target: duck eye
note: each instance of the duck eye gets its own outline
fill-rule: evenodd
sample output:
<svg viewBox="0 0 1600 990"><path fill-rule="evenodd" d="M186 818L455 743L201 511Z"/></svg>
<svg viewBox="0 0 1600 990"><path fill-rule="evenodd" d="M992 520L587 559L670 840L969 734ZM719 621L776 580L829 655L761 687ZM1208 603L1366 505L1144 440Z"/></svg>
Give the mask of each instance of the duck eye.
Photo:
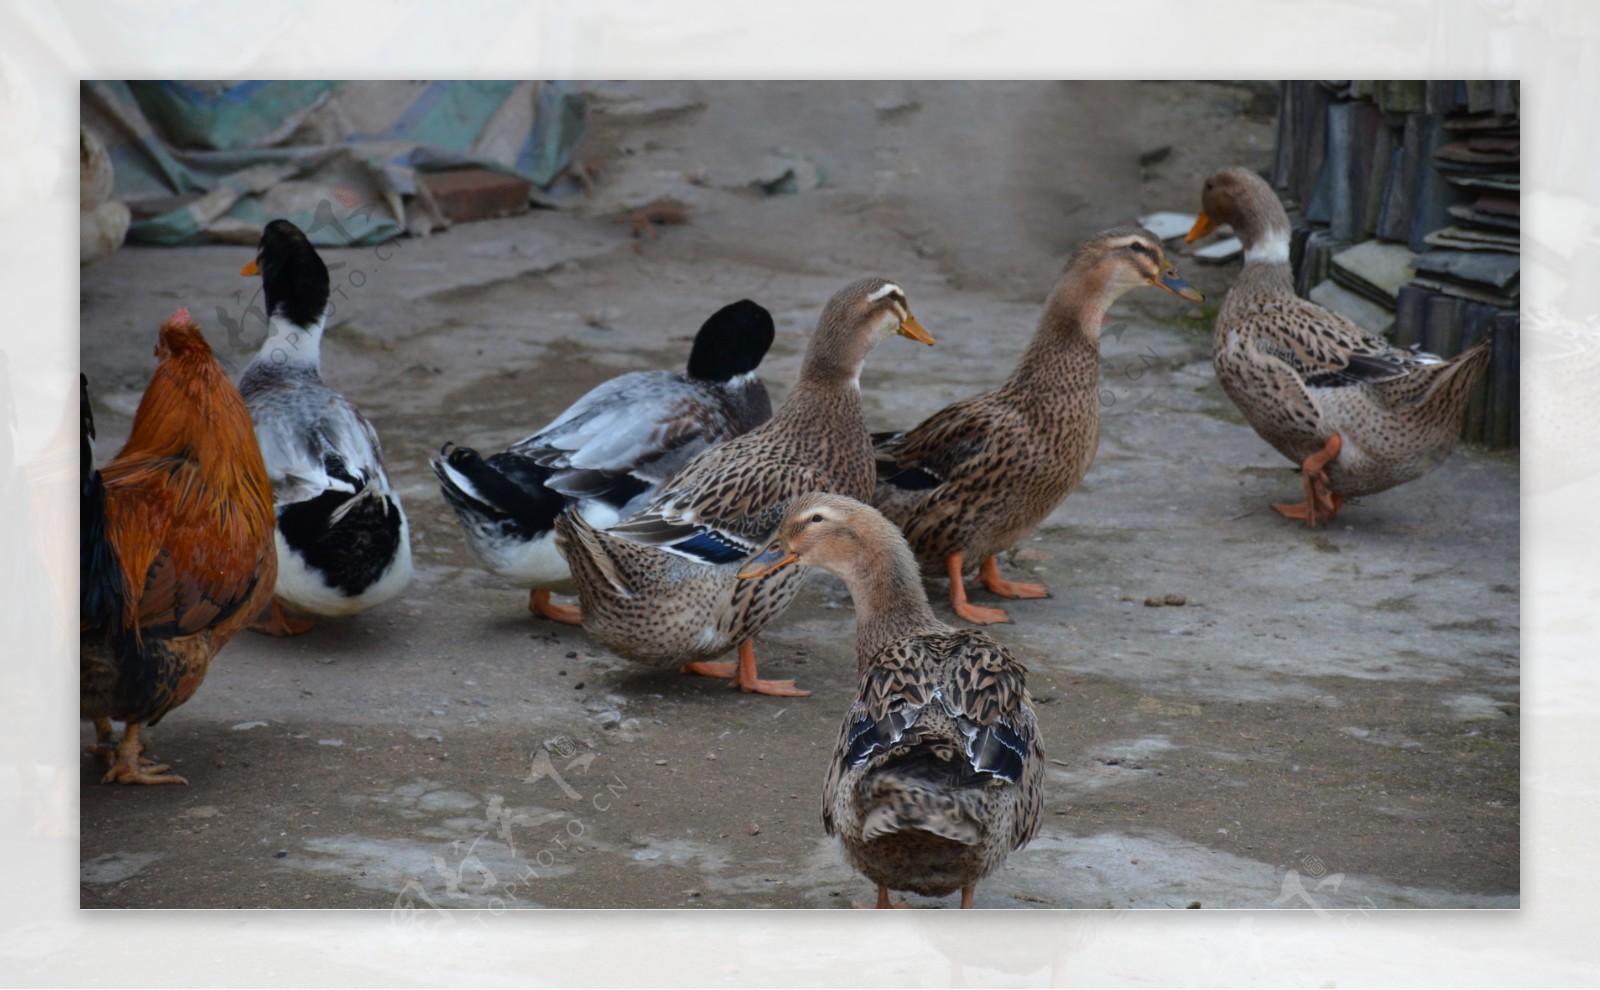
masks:
<svg viewBox="0 0 1600 990"><path fill-rule="evenodd" d="M1208 192L1213 190L1213 184L1209 182L1204 185L1204 191Z"/></svg>
<svg viewBox="0 0 1600 990"><path fill-rule="evenodd" d="M819 523L823 521L823 517L820 513L812 515L810 522L815 523Z"/></svg>

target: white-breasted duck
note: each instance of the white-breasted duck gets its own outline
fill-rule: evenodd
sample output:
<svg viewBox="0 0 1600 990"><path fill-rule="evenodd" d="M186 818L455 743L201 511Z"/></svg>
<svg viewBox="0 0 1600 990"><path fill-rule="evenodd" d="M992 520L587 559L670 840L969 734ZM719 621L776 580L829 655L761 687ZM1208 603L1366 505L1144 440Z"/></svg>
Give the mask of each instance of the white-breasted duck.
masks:
<svg viewBox="0 0 1600 990"><path fill-rule="evenodd" d="M702 451L740 435L771 418L771 400L756 370L774 339L774 325L768 310L747 299L719 308L699 329L684 373L661 370L630 372L598 385L536 433L485 459L473 448L445 444L431 463L445 499L456 513L474 557L489 571L530 590L529 609L535 615L575 625L582 624L579 608L551 602L550 592L569 593L576 590L566 560L554 546L555 519L564 511L577 511L594 527L604 529L625 520L649 502L657 488Z"/></svg>
<svg viewBox="0 0 1600 990"><path fill-rule="evenodd" d="M1213 363L1221 386L1259 435L1302 469L1303 502L1272 506L1282 515L1311 525L1334 518L1346 499L1380 492L1428 473L1446 458L1457 442L1466 405L1491 356L1491 342L1486 340L1448 361L1427 352L1398 348L1340 315L1296 295L1289 265L1290 226L1286 212L1266 180L1246 169L1230 166L1207 177L1202 192L1202 211L1186 240L1193 241L1220 223L1230 224L1245 247L1244 266L1219 311L1214 328Z"/></svg>
<svg viewBox="0 0 1600 990"><path fill-rule="evenodd" d="M300 228L279 218L264 228L255 260L240 270L243 275L261 275L269 329L268 337L240 377L240 391L249 410L273 487L279 567L271 618L252 628L277 636L307 631L312 621L287 615L284 608L319 616L345 616L365 610L399 595L414 574L408 524L399 498L389 483L377 431L349 399L323 383L320 347L329 307L330 283L327 266Z"/></svg>
<svg viewBox="0 0 1600 990"><path fill-rule="evenodd" d="M793 568L753 582L736 578L740 564L763 546L780 521L787 501L820 490L869 498L873 481L872 451L865 424L859 382L861 367L874 346L894 333L932 345L933 340L912 316L902 288L882 278L867 278L848 285L827 303L805 355L798 380L781 408L762 426L700 454L661 487L652 502L633 518L607 531L594 528L580 514L566 513L557 519L558 541L578 584L585 631L622 656L637 662L730 678L743 691L792 696L809 695L791 682L758 678L752 639L790 604L803 582L804 568ZM736 646L738 663L713 661Z"/></svg>

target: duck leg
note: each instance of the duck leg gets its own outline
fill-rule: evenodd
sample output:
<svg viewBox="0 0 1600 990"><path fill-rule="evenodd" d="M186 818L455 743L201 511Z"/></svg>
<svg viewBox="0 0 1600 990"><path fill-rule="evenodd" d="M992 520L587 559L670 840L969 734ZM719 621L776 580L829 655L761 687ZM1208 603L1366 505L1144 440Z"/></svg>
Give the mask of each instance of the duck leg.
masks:
<svg viewBox="0 0 1600 990"><path fill-rule="evenodd" d="M991 555L981 565L979 575L980 582L991 592L1002 597L1009 598L1037 599L1051 597L1047 587L1041 583L1026 583L1005 581L1000 576L996 556Z"/></svg>
<svg viewBox="0 0 1600 990"><path fill-rule="evenodd" d="M186 778L176 774L166 773L168 766L156 764L142 756L144 746L139 738L141 727L138 722L128 722L122 740L117 746L114 759L109 770L102 779L103 783L172 784L187 784Z"/></svg>
<svg viewBox="0 0 1600 990"><path fill-rule="evenodd" d="M788 697L805 697L811 695L811 691L796 688L794 680L763 680L758 677L752 640L746 640L739 644L739 659L737 663L730 661L697 661L684 664L681 669L685 673L691 673L706 676L732 678L734 686L745 692Z"/></svg>
<svg viewBox="0 0 1600 990"><path fill-rule="evenodd" d="M570 625L582 626L582 613L578 606L556 604L552 602L550 592L546 589L532 589L530 593L528 608L534 616Z"/></svg>
<svg viewBox="0 0 1600 990"><path fill-rule="evenodd" d="M875 909L911 909L912 905L903 899L897 902L891 903L889 889L884 885L879 885ZM853 901L852 907L860 909L868 908L870 906Z"/></svg>
<svg viewBox="0 0 1600 990"><path fill-rule="evenodd" d="M310 630L314 625L314 621L310 619L291 618L282 608L278 600L274 598L271 607L270 619L255 621L249 628L256 632L279 637L284 637L301 634Z"/></svg>
<svg viewBox="0 0 1600 990"><path fill-rule="evenodd" d="M1328 521L1336 518L1339 509L1345 501L1343 497L1328 490L1325 465L1337 457L1342 447L1342 438L1337 432L1329 437L1322 449L1305 460L1302 466L1302 479L1305 496L1303 503L1291 504L1275 504L1271 507L1286 518L1306 521L1308 527L1314 527L1319 520Z"/></svg>
<svg viewBox="0 0 1600 990"><path fill-rule="evenodd" d="M950 583L951 606L956 615L969 622L981 625L1010 622L1008 615L1001 609L968 604L962 573L963 569L963 561L960 552L946 557L946 565Z"/></svg>
<svg viewBox="0 0 1600 990"><path fill-rule="evenodd" d="M962 887L961 892L961 901L960 905L961 909L974 909L975 885L967 885Z"/></svg>

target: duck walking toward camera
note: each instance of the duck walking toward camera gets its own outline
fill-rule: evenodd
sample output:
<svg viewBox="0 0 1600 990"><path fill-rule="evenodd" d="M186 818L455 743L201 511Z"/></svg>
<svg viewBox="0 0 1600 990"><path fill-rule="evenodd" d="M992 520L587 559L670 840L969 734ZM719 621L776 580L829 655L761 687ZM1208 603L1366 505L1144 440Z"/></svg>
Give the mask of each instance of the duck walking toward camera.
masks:
<svg viewBox="0 0 1600 990"><path fill-rule="evenodd" d="M791 682L758 678L752 639L791 603L803 582L804 568L793 568L753 582L737 580L738 567L771 536L790 498L817 491L841 492L865 499L872 492L872 455L861 402L859 374L868 354L880 341L896 333L931 345L934 341L912 316L901 287L880 278L867 278L842 289L825 307L802 364L799 378L783 406L764 425L697 456L661 488L645 510L607 531L594 528L581 513L563 513L556 522L559 543L578 585L585 631L616 652L634 661L731 679L742 691L791 696L808 695ZM713 661L733 647L740 649L738 663Z"/></svg>
<svg viewBox="0 0 1600 990"><path fill-rule="evenodd" d="M645 506L661 485L702 451L745 433L770 418L773 407L756 370L774 339L775 327L767 309L743 299L715 312L698 331L685 374L662 370L633 372L612 379L591 390L548 425L504 451L485 458L471 448L446 444L431 462L445 498L457 515L474 557L491 572L530 589L529 609L534 615L574 625L583 623L578 607L551 603L550 592L570 593L576 589L569 566L555 546L555 519L569 508L599 530L618 524Z"/></svg>
<svg viewBox="0 0 1600 990"><path fill-rule="evenodd" d="M1380 492L1422 476L1444 461L1458 440L1462 418L1474 387L1488 366L1492 344L1487 339L1449 361L1425 352L1397 348L1340 315L1296 296L1289 264L1290 225L1286 212L1269 185L1253 172L1232 166L1212 174L1204 183L1201 214L1186 239L1192 242L1220 223L1230 224L1245 247L1244 266L1218 313L1214 333L1214 365L1220 384L1259 435L1302 469L1303 502L1272 506L1282 515L1311 525L1335 518L1346 499Z"/></svg>
<svg viewBox="0 0 1600 990"><path fill-rule="evenodd" d="M1096 457L1100 419L1099 357L1101 324L1110 305L1126 291L1150 284L1192 301L1204 298L1181 279L1156 237L1139 227L1120 227L1099 234L1075 251L1050 295L1034 336L1015 371L1000 388L952 404L909 431L874 435L878 479L873 504L901 528L926 572L949 576L951 609L965 621L982 624L1011 621L1004 610L968 603L963 575L973 569L986 589L1004 598L1042 598L1049 594L1043 584L1009 582L1001 578L996 557L1034 529L1075 489Z"/></svg>
<svg viewBox="0 0 1600 990"><path fill-rule="evenodd" d="M270 333L240 379L240 389L251 416L273 488L279 567L271 618L251 628L276 636L306 632L313 622L285 615L285 607L319 616L349 616L397 596L411 580L413 567L406 516L386 474L380 442L374 427L346 397L324 385L320 373L320 349L330 297L328 268L302 232L288 220L274 220L263 231L256 260L242 268L241 275L261 275Z"/></svg>
<svg viewBox="0 0 1600 990"><path fill-rule="evenodd" d="M859 689L843 723L822 793L822 819L827 834L838 836L851 864L878 886L877 907L888 908L892 889L938 897L960 889L962 908L972 908L976 884L997 870L1011 852L1031 841L1040 827L1044 754L1026 683L1027 669L983 631L952 628L935 618L922 585L918 564L898 528L870 506L841 496L810 495L792 502L773 542L741 570L739 577L754 581L796 565L823 566L847 583L856 611Z"/></svg>

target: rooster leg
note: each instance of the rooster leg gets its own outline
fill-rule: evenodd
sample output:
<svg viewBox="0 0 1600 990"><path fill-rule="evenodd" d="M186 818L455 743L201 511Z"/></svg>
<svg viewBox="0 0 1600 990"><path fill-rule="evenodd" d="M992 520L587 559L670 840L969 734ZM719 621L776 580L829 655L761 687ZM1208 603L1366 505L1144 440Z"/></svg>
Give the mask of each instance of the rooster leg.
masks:
<svg viewBox="0 0 1600 990"><path fill-rule="evenodd" d="M1275 504L1271 507L1286 518L1305 521L1308 527L1314 527L1319 519L1326 521L1335 518L1344 498L1328 490L1325 466L1338 455L1342 447L1342 438L1337 432L1329 437L1322 449L1305 459L1302 466L1302 479L1305 498L1303 502L1295 504Z"/></svg>
<svg viewBox="0 0 1600 990"><path fill-rule="evenodd" d="M972 605L967 602L965 585L962 577L963 561L960 552L946 557L946 566L950 581L950 592L951 606L956 615L969 622L981 625L1010 622L1008 615L1001 609Z"/></svg>
<svg viewBox="0 0 1600 990"><path fill-rule="evenodd" d="M1032 599L1049 597L1049 591L1043 583L1025 583L1004 581L1000 576L996 556L990 555L980 567L979 580L991 592L1004 598L1023 598Z"/></svg>
<svg viewBox="0 0 1600 990"><path fill-rule="evenodd" d="M96 732L96 743L90 748L89 753L105 762L108 766L114 764L116 757L116 748L114 740L114 728L109 718L95 718L93 722Z"/></svg>
<svg viewBox="0 0 1600 990"><path fill-rule="evenodd" d="M285 613L277 599L273 599L270 619L257 621L249 627L252 631L279 637L284 637L303 633L311 629L314 624L313 620L292 618Z"/></svg>
<svg viewBox="0 0 1600 990"><path fill-rule="evenodd" d="M122 741L117 747L115 761L102 780L106 783L169 784L187 784L187 780L180 775L167 773L168 765L158 765L142 757L144 746L139 738L141 728L138 722L129 722L126 727Z"/></svg>
<svg viewBox="0 0 1600 990"><path fill-rule="evenodd" d="M967 885L962 887L961 892L961 901L960 905L961 909L970 909L974 908L975 885Z"/></svg>
<svg viewBox="0 0 1600 990"><path fill-rule="evenodd" d="M532 589L530 593L528 609L534 616L570 625L582 626L582 613L578 606L556 604L552 602L550 592L546 589Z"/></svg>
<svg viewBox="0 0 1600 990"><path fill-rule="evenodd" d="M765 680L758 677L752 640L746 640L740 644L738 664L729 661L715 662L698 661L682 665L683 672L718 677L732 677L734 686L745 692L787 697L805 697L811 695L810 691L796 688L794 680Z"/></svg>

